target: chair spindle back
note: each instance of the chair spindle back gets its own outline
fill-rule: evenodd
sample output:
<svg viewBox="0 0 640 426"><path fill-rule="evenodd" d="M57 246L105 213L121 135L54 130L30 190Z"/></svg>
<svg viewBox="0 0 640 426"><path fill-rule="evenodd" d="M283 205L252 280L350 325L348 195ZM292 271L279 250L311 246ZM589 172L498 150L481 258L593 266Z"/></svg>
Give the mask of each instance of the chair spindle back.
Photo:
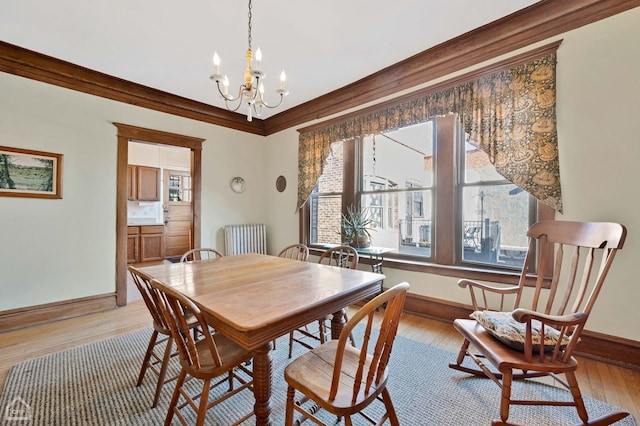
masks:
<svg viewBox="0 0 640 426"><path fill-rule="evenodd" d="M340 385L340 377L343 358L345 350L359 350L359 365L354 377L354 384L352 398L352 402L355 402L360 391L367 394L373 383L377 384L386 379L387 366L389 361L399 322L403 309L409 284L404 282L387 290L364 305L347 323L344 327L339 338L331 388L329 396L331 400L335 399ZM347 344L354 327L366 319L366 324L362 343L357 349ZM373 325L376 309L387 303L377 337L372 343ZM373 343L373 352L369 353L369 344ZM361 389L363 383L365 389Z"/></svg>
<svg viewBox="0 0 640 426"><path fill-rule="evenodd" d="M345 246L336 246L328 249L320 256L318 263L341 267L343 268L356 269L359 261L359 255L355 248L349 246Z"/></svg>
<svg viewBox="0 0 640 426"><path fill-rule="evenodd" d="M154 294L158 301L159 307L165 318L177 347L183 367L189 370L195 370L200 369L201 365L196 344L196 340L193 335L189 333L190 327L186 317L187 309L197 320L201 330L209 330L208 323L197 306L188 297L155 279L152 279L150 283ZM210 333L202 332L203 339L209 350L216 367L222 366L222 362L219 355L217 346ZM202 340L197 341L201 345Z"/></svg>

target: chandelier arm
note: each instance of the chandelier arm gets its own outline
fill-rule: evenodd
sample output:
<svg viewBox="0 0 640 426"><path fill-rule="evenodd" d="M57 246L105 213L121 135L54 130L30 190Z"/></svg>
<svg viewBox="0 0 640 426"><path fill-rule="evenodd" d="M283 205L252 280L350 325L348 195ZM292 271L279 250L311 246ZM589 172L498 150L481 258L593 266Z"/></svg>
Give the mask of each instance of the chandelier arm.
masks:
<svg viewBox="0 0 640 426"><path fill-rule="evenodd" d="M234 112L238 111L240 107L243 103L242 101L238 102L237 106L234 108L229 105L229 101L225 99L225 105L226 107L229 111Z"/></svg>
<svg viewBox="0 0 640 426"><path fill-rule="evenodd" d="M226 96L220 88L220 83L216 80L216 85L220 95L224 100L226 108L231 111L235 112L239 109L242 104L242 96L244 85L240 86L238 96L234 97L229 96L228 93ZM238 105L235 107L230 106L230 103L234 103L238 101Z"/></svg>
<svg viewBox="0 0 640 426"><path fill-rule="evenodd" d="M284 98L285 95L281 93L279 102L277 104L273 105L268 104L264 99L262 95L259 96L258 100L259 101L255 103L259 103L263 106L271 109L276 108L283 102Z"/></svg>

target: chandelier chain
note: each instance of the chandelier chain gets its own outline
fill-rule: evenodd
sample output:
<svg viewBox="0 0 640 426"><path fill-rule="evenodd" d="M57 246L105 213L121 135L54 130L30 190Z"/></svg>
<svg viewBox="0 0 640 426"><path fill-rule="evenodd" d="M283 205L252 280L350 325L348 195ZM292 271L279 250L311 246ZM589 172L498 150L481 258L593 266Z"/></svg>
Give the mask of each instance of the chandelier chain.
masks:
<svg viewBox="0 0 640 426"><path fill-rule="evenodd" d="M248 50L251 50L252 40L252 4L251 0L249 0L248 7L249 8L248 13Z"/></svg>

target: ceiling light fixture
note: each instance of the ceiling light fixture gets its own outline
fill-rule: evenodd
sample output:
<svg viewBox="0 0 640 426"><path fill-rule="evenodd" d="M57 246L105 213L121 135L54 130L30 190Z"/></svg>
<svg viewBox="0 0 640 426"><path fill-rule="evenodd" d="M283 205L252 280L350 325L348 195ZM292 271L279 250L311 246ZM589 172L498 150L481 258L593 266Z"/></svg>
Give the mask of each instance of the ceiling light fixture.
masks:
<svg viewBox="0 0 640 426"><path fill-rule="evenodd" d="M211 80L215 81L219 92L225 102L227 109L234 112L238 110L244 101L247 103L247 120L252 121L254 111L259 118L263 107L270 108L276 108L281 104L284 98L289 92L285 89L284 84L286 77L284 69L280 75L280 86L275 92L280 95L280 99L278 103L274 105L268 104L264 99L264 86L262 81L266 78L266 74L261 70L262 54L260 48L257 49L255 57L256 61L255 69L253 66L252 37L251 33L252 29L252 0L248 1L248 49L246 53L247 67L244 73L244 83L240 85L237 97L229 96L229 81L226 75L220 74L220 59L216 51L213 58L215 69L215 73L210 76ZM237 102L237 106L233 107L234 102Z"/></svg>

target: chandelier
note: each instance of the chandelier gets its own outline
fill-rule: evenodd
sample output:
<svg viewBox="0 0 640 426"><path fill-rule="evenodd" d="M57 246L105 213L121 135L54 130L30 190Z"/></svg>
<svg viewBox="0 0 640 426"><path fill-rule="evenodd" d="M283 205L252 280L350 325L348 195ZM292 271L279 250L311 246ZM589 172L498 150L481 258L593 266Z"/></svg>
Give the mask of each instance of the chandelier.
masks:
<svg viewBox="0 0 640 426"><path fill-rule="evenodd" d="M219 93L224 100L227 109L234 112L238 110L243 103L247 103L247 120L252 122L253 112L259 117L263 108L276 108L281 104L284 98L289 92L285 89L284 84L286 77L284 69L280 75L280 85L276 92L280 97L279 102L272 105L267 103L264 98L264 86L263 81L267 75L261 70L262 54L260 48L258 48L255 55L256 63L254 68L253 63L252 40L251 29L252 31L252 0L248 1L248 48L246 53L247 67L244 73L244 83L240 85L237 96L233 96L229 94L229 81L226 75L220 74L220 59L216 51L213 58L215 69L215 73L209 76L215 82Z"/></svg>

